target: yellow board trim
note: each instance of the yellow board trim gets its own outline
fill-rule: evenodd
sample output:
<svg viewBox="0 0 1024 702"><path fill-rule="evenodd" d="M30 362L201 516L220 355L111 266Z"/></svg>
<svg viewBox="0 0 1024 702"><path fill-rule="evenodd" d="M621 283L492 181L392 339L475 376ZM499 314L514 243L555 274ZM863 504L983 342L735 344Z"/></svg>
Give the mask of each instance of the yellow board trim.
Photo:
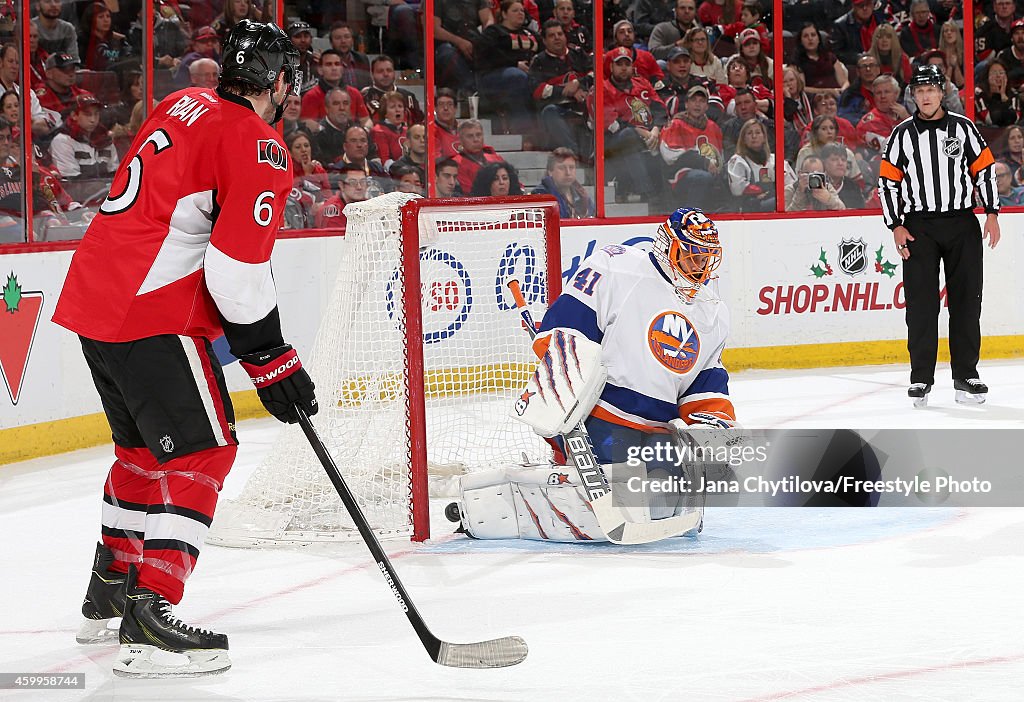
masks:
<svg viewBox="0 0 1024 702"><path fill-rule="evenodd" d="M874 341L726 349L722 362L731 371L754 369L795 369L904 363L908 360L905 340ZM0 465L110 443L110 431L103 413L86 415L0 430ZM482 382L494 389L522 385L531 369L511 364L430 372L426 389L428 396L455 385L470 392ZM982 344L982 360L1024 358L1024 336L984 336ZM237 420L268 416L254 390L231 392ZM366 400L367 387L353 383L347 392L351 401ZM378 386L375 393L378 400L393 399L393 393ZM949 361L948 345L940 340L939 361Z"/></svg>

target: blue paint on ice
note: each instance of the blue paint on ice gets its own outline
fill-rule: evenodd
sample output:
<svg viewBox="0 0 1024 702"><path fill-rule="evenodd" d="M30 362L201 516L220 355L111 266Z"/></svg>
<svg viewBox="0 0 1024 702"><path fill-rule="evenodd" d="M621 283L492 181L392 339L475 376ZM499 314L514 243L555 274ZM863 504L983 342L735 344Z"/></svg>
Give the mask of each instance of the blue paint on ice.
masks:
<svg viewBox="0 0 1024 702"><path fill-rule="evenodd" d="M606 543L595 544L577 543L564 544L519 540L474 541L462 535L438 537L424 544L420 553L495 552L516 552L561 553L615 551L613 552L715 554L732 552L749 553L773 553L857 545L908 535L944 525L958 518L962 511L951 508L762 508L756 507L724 508L708 508L705 514L704 531L695 538L679 537L637 546L618 546Z"/></svg>

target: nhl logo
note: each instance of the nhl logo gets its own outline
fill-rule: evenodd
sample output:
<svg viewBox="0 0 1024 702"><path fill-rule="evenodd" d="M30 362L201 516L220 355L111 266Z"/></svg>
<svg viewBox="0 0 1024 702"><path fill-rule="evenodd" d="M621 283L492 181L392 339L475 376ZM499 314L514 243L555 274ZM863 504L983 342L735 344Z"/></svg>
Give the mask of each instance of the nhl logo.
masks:
<svg viewBox="0 0 1024 702"><path fill-rule="evenodd" d="M855 240L851 239L843 239L839 246L839 257L838 264L840 269L845 273L852 276L862 273L867 269L868 260L866 255L867 245L863 238Z"/></svg>
<svg viewBox="0 0 1024 702"><path fill-rule="evenodd" d="M171 453L174 449L174 443L169 435L164 435L160 440L161 447L165 453Z"/></svg>
<svg viewBox="0 0 1024 702"><path fill-rule="evenodd" d="M961 139L956 137L951 137L943 139L942 148L945 155L950 158L957 158L962 155L963 143Z"/></svg>

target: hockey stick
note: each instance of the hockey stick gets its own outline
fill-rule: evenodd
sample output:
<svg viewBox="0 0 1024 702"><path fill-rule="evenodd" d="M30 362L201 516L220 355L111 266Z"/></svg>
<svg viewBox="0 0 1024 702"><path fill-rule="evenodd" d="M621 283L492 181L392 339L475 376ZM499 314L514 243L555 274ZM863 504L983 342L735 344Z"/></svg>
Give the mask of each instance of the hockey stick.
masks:
<svg viewBox="0 0 1024 702"><path fill-rule="evenodd" d="M474 643L451 643L440 640L432 633L415 606L362 512L329 453L319 437L308 416L298 405L293 405L298 417L301 428L340 497L399 605L405 614L431 659L440 665L464 668L492 668L510 666L521 662L526 658L528 650L526 642L518 636L511 636Z"/></svg>
<svg viewBox="0 0 1024 702"><path fill-rule="evenodd" d="M583 420L562 436L565 450L578 472L589 502L598 523L611 542L618 544L639 544L652 542L679 535L699 526L703 515L699 512L688 513L662 519L639 522L631 521L622 509L615 506L609 482L594 453L593 444ZM536 327L517 280L507 282L530 338L535 339L537 335Z"/></svg>

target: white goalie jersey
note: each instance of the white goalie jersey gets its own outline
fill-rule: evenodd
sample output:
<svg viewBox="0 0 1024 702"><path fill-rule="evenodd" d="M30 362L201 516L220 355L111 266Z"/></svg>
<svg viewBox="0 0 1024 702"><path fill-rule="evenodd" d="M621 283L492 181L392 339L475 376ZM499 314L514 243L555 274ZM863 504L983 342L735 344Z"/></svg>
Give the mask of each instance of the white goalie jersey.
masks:
<svg viewBox="0 0 1024 702"><path fill-rule="evenodd" d="M679 418L692 424L691 414L711 415L728 422L735 422L735 413L728 395L728 374L720 360L729 332L729 311L718 295L717 281L709 281L690 303L683 303L646 249L610 244L588 257L545 316L534 347L540 356L547 350L555 330L563 330L601 345L601 360L608 377L590 416L646 432L668 432L671 420Z"/></svg>

